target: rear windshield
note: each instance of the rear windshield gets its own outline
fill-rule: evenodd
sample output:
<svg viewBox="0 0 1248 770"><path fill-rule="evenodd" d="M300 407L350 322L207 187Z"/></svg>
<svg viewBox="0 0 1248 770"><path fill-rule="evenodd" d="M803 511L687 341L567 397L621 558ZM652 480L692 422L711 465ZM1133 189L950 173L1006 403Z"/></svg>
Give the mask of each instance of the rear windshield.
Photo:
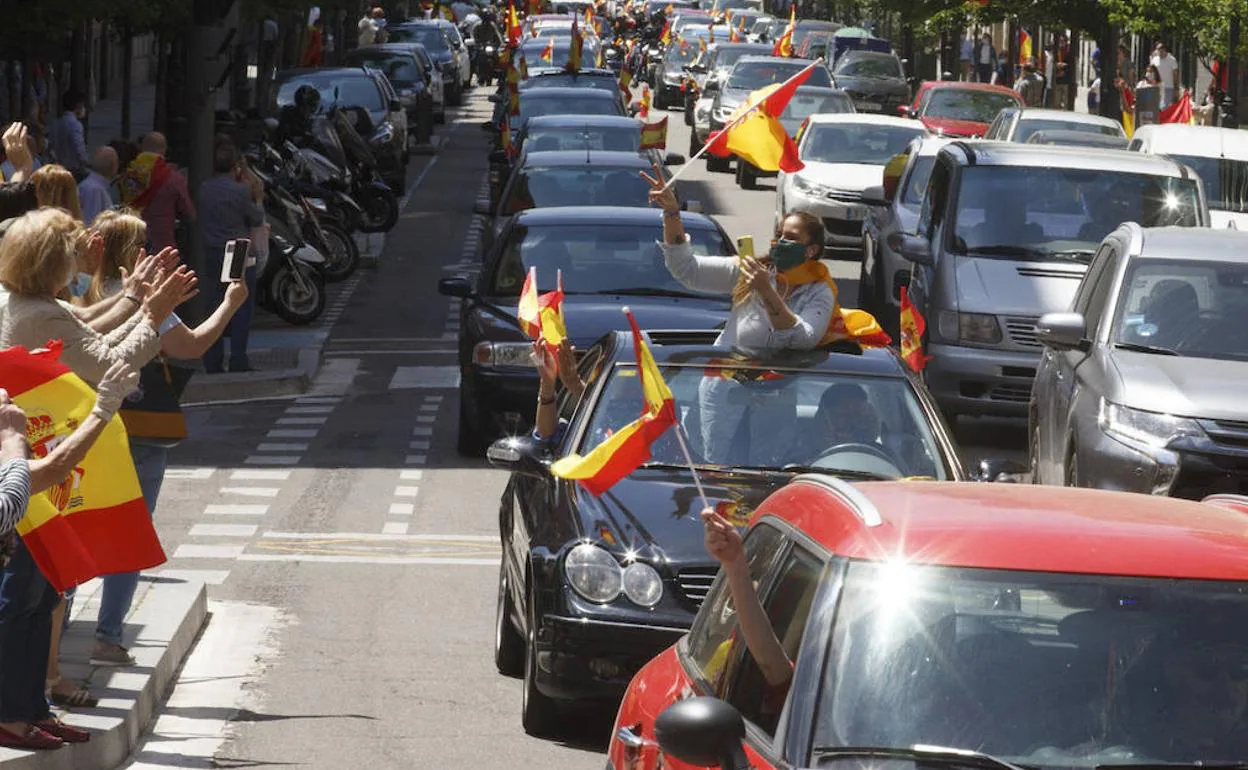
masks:
<svg viewBox="0 0 1248 770"><path fill-rule="evenodd" d="M583 205L637 207L647 207L650 185L639 174L638 169L630 167L536 167L519 170L510 187L503 213L511 215L527 209Z"/></svg>
<svg viewBox="0 0 1248 770"><path fill-rule="evenodd" d="M400 87L413 84L423 79L423 72L420 65L413 55L409 55L390 53L361 51L352 55L351 61L370 68L380 70L395 85Z"/></svg>
<svg viewBox="0 0 1248 770"><path fill-rule="evenodd" d="M988 91L957 88L938 88L932 90L921 113L924 116L936 117L990 124L1000 110L1007 107L1018 106L1019 102L1010 94Z"/></svg>
<svg viewBox="0 0 1248 770"><path fill-rule="evenodd" d="M598 99L568 96L560 94L552 96L539 89L523 93L520 98L520 111L523 118L551 115L621 115L622 111L617 100L609 99Z"/></svg>
<svg viewBox="0 0 1248 770"><path fill-rule="evenodd" d="M1248 161L1225 158L1215 158L1172 154L1168 156L1192 168L1202 181L1208 205L1212 209L1241 213L1248 212Z"/></svg>
<svg viewBox="0 0 1248 770"><path fill-rule="evenodd" d="M422 44L431 51L450 51L450 46L443 31L435 27L429 26L399 26L388 29L387 34L390 42L414 42Z"/></svg>
<svg viewBox="0 0 1248 770"><path fill-rule="evenodd" d="M295 93L300 86L309 85L317 89L320 95L320 111L325 112L334 106L347 107L361 107L373 112L386 111L377 85L370 76L361 72L357 74L349 74L333 76L321 75L300 76L284 82L279 86L276 100L279 108L293 105Z"/></svg>
<svg viewBox="0 0 1248 770"><path fill-rule="evenodd" d="M807 66L808 62L751 61L738 63L733 69L726 84L728 88L752 91L774 84L782 83L795 75ZM818 87L832 87L831 77L825 67L816 65L802 85Z"/></svg>
<svg viewBox="0 0 1248 770"><path fill-rule="evenodd" d="M558 127L530 129L525 142L525 149L530 151L597 150L636 152L640 150L640 127L611 127L593 126L580 128Z"/></svg>
<svg viewBox="0 0 1248 770"><path fill-rule="evenodd" d="M885 56L864 57L842 58L833 73L850 77L904 78L899 60L893 57Z"/></svg>
<svg viewBox="0 0 1248 770"><path fill-rule="evenodd" d="M1034 120L1022 119L1017 126L1014 141L1025 142L1035 133L1043 131L1057 131L1087 133L1091 133L1109 136L1122 136L1122 131L1116 126L1079 122L1046 119Z"/></svg>
<svg viewBox="0 0 1248 770"><path fill-rule="evenodd" d="M806 161L849 164L885 165L895 156L904 151L911 141L923 133L922 127L886 126L864 123L816 123L810 125L801 146L801 158Z"/></svg>

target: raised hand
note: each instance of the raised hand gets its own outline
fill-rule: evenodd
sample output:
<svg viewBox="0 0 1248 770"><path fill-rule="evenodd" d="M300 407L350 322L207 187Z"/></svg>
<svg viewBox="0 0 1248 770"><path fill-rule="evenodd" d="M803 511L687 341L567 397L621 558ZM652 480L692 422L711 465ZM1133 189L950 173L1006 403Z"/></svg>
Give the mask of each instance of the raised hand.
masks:
<svg viewBox="0 0 1248 770"><path fill-rule="evenodd" d="M19 122L11 123L4 132L2 138L4 150L7 158L13 165L16 171L13 178L8 180L14 182L23 181L29 178L33 170L33 160L27 139L28 134L25 125Z"/></svg>
<svg viewBox="0 0 1248 770"><path fill-rule="evenodd" d="M662 180L663 174L661 167L655 163L653 177L645 172L639 172L642 178L651 184L652 188L649 192L649 202L653 205L659 207L666 213L679 213L680 205L673 188L665 186Z"/></svg>
<svg viewBox="0 0 1248 770"><path fill-rule="evenodd" d="M704 524L704 541L707 549L716 560L726 566L742 558L744 554L741 534L736 528L711 508L706 508L700 513Z"/></svg>

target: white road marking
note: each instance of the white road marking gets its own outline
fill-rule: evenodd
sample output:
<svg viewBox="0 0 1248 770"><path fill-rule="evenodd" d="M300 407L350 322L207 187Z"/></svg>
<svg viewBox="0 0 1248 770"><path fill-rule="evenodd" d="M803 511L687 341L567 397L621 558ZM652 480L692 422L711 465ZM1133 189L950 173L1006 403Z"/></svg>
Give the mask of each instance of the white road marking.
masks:
<svg viewBox="0 0 1248 770"><path fill-rule="evenodd" d="M414 505L409 503L392 503L389 507L388 513L392 515L412 515L414 512Z"/></svg>
<svg viewBox="0 0 1248 770"><path fill-rule="evenodd" d="M209 504L205 506L204 513L208 515L255 515L262 516L268 513L269 506L265 504Z"/></svg>
<svg viewBox="0 0 1248 770"><path fill-rule="evenodd" d="M296 398L295 403L300 405L305 404L313 405L316 404L328 404L335 405L341 402L342 397L338 396L305 396Z"/></svg>
<svg viewBox="0 0 1248 770"><path fill-rule="evenodd" d="M215 468L168 468L165 473L165 478L170 479L195 480L202 480L210 478L216 470Z"/></svg>
<svg viewBox="0 0 1248 770"><path fill-rule="evenodd" d="M419 407L419 412L427 412L436 413L440 408L437 404L431 403L427 403Z"/></svg>
<svg viewBox="0 0 1248 770"><path fill-rule="evenodd" d="M182 544L175 551L172 558L177 559L236 559L243 554L246 545L216 545Z"/></svg>
<svg viewBox="0 0 1248 770"><path fill-rule="evenodd" d="M413 428L413 436L421 436L428 437L433 435L433 429L426 427L418 427Z"/></svg>
<svg viewBox="0 0 1248 770"><path fill-rule="evenodd" d="M283 554L244 554L237 557L237 561L252 562L283 562L410 566L486 566L498 568L499 558L487 559L423 557L389 557Z"/></svg>
<svg viewBox="0 0 1248 770"><path fill-rule="evenodd" d="M400 473L400 479L406 481L418 481L423 479L423 470L402 470Z"/></svg>
<svg viewBox="0 0 1248 770"><path fill-rule="evenodd" d="M240 469L234 471L231 475L231 480L253 480L276 481L283 481L288 480L291 473L289 470L264 470Z"/></svg>
<svg viewBox="0 0 1248 770"><path fill-rule="evenodd" d="M310 406L298 406L290 407L285 410L285 414L294 415L310 415L327 414L332 413L335 407L330 405L312 405Z"/></svg>
<svg viewBox="0 0 1248 770"><path fill-rule="evenodd" d="M280 425L322 425L327 421L327 417L319 416L321 417L287 417L279 418L275 424Z"/></svg>
<svg viewBox="0 0 1248 770"><path fill-rule="evenodd" d="M409 525L405 522L386 522L383 527L383 534L403 535L407 533Z"/></svg>
<svg viewBox="0 0 1248 770"><path fill-rule="evenodd" d="M419 489L417 486L397 486L395 489L394 496L399 497L417 497Z"/></svg>
<svg viewBox="0 0 1248 770"><path fill-rule="evenodd" d="M188 534L193 537L251 537L255 535L258 529L258 525L244 524L195 524Z"/></svg>
<svg viewBox="0 0 1248 770"><path fill-rule="evenodd" d="M219 490L221 494L231 494L248 497L276 498L280 491L280 487L223 487Z"/></svg>
<svg viewBox="0 0 1248 770"><path fill-rule="evenodd" d="M244 462L248 465L297 465L301 458L301 455L249 455Z"/></svg>
<svg viewBox="0 0 1248 770"><path fill-rule="evenodd" d="M440 394L425 396L425 400L430 402L439 403L444 400L444 396Z"/></svg>
<svg viewBox="0 0 1248 770"><path fill-rule="evenodd" d="M266 531L259 536L263 539L301 540L333 540L388 541L419 542L423 541L434 542L468 542L499 543L499 535L453 534L412 534L399 537L373 533L334 532L328 533L309 533Z"/></svg>
<svg viewBox="0 0 1248 770"><path fill-rule="evenodd" d="M260 443L255 451L262 452L299 452L306 451L310 445L306 443Z"/></svg>
<svg viewBox="0 0 1248 770"><path fill-rule="evenodd" d="M430 441L413 441L409 443L409 449L421 451L425 451L430 449Z"/></svg>
<svg viewBox="0 0 1248 770"><path fill-rule="evenodd" d="M417 417L417 423L428 424L432 424L436 422L437 418L436 416L431 416L421 415Z"/></svg>
<svg viewBox="0 0 1248 770"><path fill-rule="evenodd" d="M169 579L182 580L189 582L201 582L208 585L222 585L230 574L230 570L201 570L161 569L151 574Z"/></svg>
<svg viewBox="0 0 1248 770"><path fill-rule="evenodd" d="M318 431L314 429L276 429L268 431L265 437L276 439L308 439L317 437Z"/></svg>
<svg viewBox="0 0 1248 770"><path fill-rule="evenodd" d="M427 455L423 454L410 454L405 456L405 465L424 465L427 461Z"/></svg>
<svg viewBox="0 0 1248 770"><path fill-rule="evenodd" d="M401 366L397 367L389 385L389 390L404 389L435 388L458 388L460 383L460 372L457 366Z"/></svg>

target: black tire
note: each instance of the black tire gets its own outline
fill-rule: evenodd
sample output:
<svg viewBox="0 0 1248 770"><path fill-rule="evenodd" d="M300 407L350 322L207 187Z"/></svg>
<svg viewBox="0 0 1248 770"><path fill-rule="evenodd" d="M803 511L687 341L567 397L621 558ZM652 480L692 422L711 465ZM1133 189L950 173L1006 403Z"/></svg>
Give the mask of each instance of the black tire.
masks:
<svg viewBox="0 0 1248 770"><path fill-rule="evenodd" d="M526 646L524 636L517 630L512 620L514 609L510 594L505 563L500 564L498 583L498 596L496 606L496 621L494 651L495 664L499 673L510 678L520 678L524 674Z"/></svg>
<svg viewBox="0 0 1248 770"><path fill-rule="evenodd" d="M325 254L326 262L322 267L326 282L339 282L345 280L358 269L360 262L359 247L349 232L337 225L322 223L321 227L329 248Z"/></svg>
<svg viewBox="0 0 1248 770"><path fill-rule="evenodd" d="M365 214L359 230L365 233L388 232L396 225L399 214L398 198L394 190L384 190L373 188L366 188L356 199Z"/></svg>
<svg viewBox="0 0 1248 770"><path fill-rule="evenodd" d="M738 185L743 189L748 190L753 190L758 189L757 180L758 178L752 165L742 159L738 159L736 176Z"/></svg>
<svg viewBox="0 0 1248 770"><path fill-rule="evenodd" d="M465 392L461 387L458 424L457 450L460 455L466 457L482 457L485 453L485 446L477 427L471 417L470 412L471 407L468 403Z"/></svg>
<svg viewBox="0 0 1248 770"><path fill-rule="evenodd" d="M305 285L301 285L289 266L284 265L278 268L273 278L269 294L269 302L274 313L289 323L296 325L307 325L316 320L323 312L326 302L325 283L320 271L300 263L296 268L304 279Z"/></svg>
<svg viewBox="0 0 1248 770"><path fill-rule="evenodd" d="M536 630L537 622L535 616L536 601L530 592L528 596L527 625L523 677L522 724L527 734L536 737L546 737L552 734L558 715L557 702L540 692L536 685L535 678L537 664L536 659Z"/></svg>
<svg viewBox="0 0 1248 770"><path fill-rule="evenodd" d="M720 158L708 153L704 156L706 159L706 168L708 172L719 173L728 173L731 168L731 159Z"/></svg>

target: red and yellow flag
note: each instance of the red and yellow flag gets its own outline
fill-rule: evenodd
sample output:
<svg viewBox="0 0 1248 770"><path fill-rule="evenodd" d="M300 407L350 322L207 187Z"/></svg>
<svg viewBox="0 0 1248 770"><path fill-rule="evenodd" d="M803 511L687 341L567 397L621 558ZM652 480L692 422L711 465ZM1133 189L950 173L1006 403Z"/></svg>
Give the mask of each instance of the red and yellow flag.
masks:
<svg viewBox="0 0 1248 770"><path fill-rule="evenodd" d="M577 21L574 16L573 22L568 60L565 66L565 70L571 74L575 74L579 72L582 66L583 36L581 32Z"/></svg>
<svg viewBox="0 0 1248 770"><path fill-rule="evenodd" d="M504 116L500 132L500 147L508 158L513 158L518 154L512 139L511 134L510 115Z"/></svg>
<svg viewBox="0 0 1248 770"><path fill-rule="evenodd" d="M527 0L526 5L526 16L532 17L540 14L541 10L541 0Z"/></svg>
<svg viewBox="0 0 1248 770"><path fill-rule="evenodd" d="M738 43L742 42L739 27L735 25L731 27L730 42L734 43ZM730 19L731 22L731 16Z"/></svg>
<svg viewBox="0 0 1248 770"><path fill-rule="evenodd" d="M795 12L796 4L794 3L790 9L790 20L783 34L777 41L773 49L773 55L793 58L794 52L792 41L796 25Z"/></svg>
<svg viewBox="0 0 1248 770"><path fill-rule="evenodd" d="M702 38L698 38L699 52L701 54L705 54L707 50L707 44L706 40Z"/></svg>
<svg viewBox="0 0 1248 770"><path fill-rule="evenodd" d="M674 398L648 348L632 313L625 308L633 336L643 400L643 412L639 418L620 429L584 456L573 453L551 465L551 472L557 477L576 481L591 494L599 496L621 479L627 476L650 458L652 445L668 428L677 422Z"/></svg>
<svg viewBox="0 0 1248 770"><path fill-rule="evenodd" d="M688 41L682 36L678 36L679 44L679 50L682 55L687 52L688 45Z"/></svg>
<svg viewBox="0 0 1248 770"><path fill-rule="evenodd" d="M1032 56L1032 39L1029 33L1024 29L1019 27L1019 59L1018 64L1021 66L1025 65Z"/></svg>
<svg viewBox="0 0 1248 770"><path fill-rule="evenodd" d="M552 63L554 47L554 39L550 38L541 52L539 59L548 63Z"/></svg>
<svg viewBox="0 0 1248 770"><path fill-rule="evenodd" d="M923 354L922 337L925 331L925 319L909 300L907 289L903 286L900 291L901 306L900 311L900 355L915 372L922 370L931 357Z"/></svg>
<svg viewBox="0 0 1248 770"><path fill-rule="evenodd" d="M508 10L506 20L506 36L510 47L518 47L522 39L523 32L520 20L514 4L514 0L508 2Z"/></svg>
<svg viewBox="0 0 1248 770"><path fill-rule="evenodd" d="M632 94L630 86L632 79L632 73L625 67L621 69L618 81L619 88L626 100L631 101Z"/></svg>
<svg viewBox="0 0 1248 770"><path fill-rule="evenodd" d="M662 150L666 148L667 136L667 116L664 116L661 120L655 123L646 123L642 125L641 132L641 142L640 149L643 150L653 149Z"/></svg>
<svg viewBox="0 0 1248 770"><path fill-rule="evenodd" d="M1193 103L1189 92L1185 91L1180 98L1161 111L1159 115L1159 122L1164 124L1169 123L1194 125Z"/></svg>
<svg viewBox="0 0 1248 770"><path fill-rule="evenodd" d="M665 23L660 36L660 41L663 46L668 46L671 42L671 22L669 18Z"/></svg>
<svg viewBox="0 0 1248 770"><path fill-rule="evenodd" d="M517 312L517 316L521 329L525 335L534 340L540 339L550 348L557 347L567 336L562 307L564 295L561 270L557 276L557 289L538 296L536 268L531 267L522 288Z"/></svg>
<svg viewBox="0 0 1248 770"><path fill-rule="evenodd" d="M527 60L522 56L519 61L519 65L518 70L520 79L523 80L529 77L527 66Z"/></svg>
<svg viewBox="0 0 1248 770"><path fill-rule="evenodd" d="M141 571L164 563L166 558L148 512L130 456L128 440L121 418L114 416L82 462L63 482L31 498L26 512L16 529L47 580L60 592L103 574ZM61 342L49 343L49 350L30 352L21 347L0 351L0 384L27 414L27 435L34 457L44 457L79 426L94 408L95 392L59 361Z"/></svg>
<svg viewBox="0 0 1248 770"><path fill-rule="evenodd" d="M644 118L648 117L651 104L651 94L648 85L643 83L642 87L642 91L639 102L638 116Z"/></svg>
<svg viewBox="0 0 1248 770"><path fill-rule="evenodd" d="M783 83L757 90L732 114L726 128L711 134L706 151L718 157L738 156L763 171L784 171L792 173L804 167L793 139L778 120L797 89L809 76L817 62L813 62Z"/></svg>

